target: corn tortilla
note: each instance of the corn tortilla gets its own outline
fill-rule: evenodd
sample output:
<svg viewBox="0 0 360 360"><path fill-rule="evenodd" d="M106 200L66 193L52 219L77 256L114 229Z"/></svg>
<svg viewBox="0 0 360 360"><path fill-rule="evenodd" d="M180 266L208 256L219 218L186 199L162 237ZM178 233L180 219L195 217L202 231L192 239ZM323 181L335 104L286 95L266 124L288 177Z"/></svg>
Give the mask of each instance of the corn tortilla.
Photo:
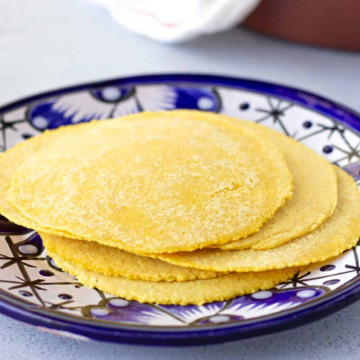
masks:
<svg viewBox="0 0 360 360"><path fill-rule="evenodd" d="M95 242L76 240L48 234L40 233L44 245L46 250L56 255L80 268L100 273L105 275L126 277L128 279L150 281L186 281L198 279L204 279L213 278L224 274L211 271L201 270L178 266L167 263L160 260L141 256L118 249L102 245Z"/></svg>
<svg viewBox="0 0 360 360"><path fill-rule="evenodd" d="M280 151L272 144L247 128L233 125L218 118L197 112L185 113L175 111L167 112L134 114L122 118L82 125L81 131L63 136L25 160L13 173L8 198L14 207L25 216L20 225L28 226L27 217L40 225L34 229L78 239L88 240L138 253L157 253L195 250L206 246L222 244L254 233L292 195L292 176Z"/></svg>
<svg viewBox="0 0 360 360"><path fill-rule="evenodd" d="M124 298L128 300L135 300L144 303L150 303L180 305L187 305L191 304L200 305L210 302L227 300L239 296L270 288L290 278L298 272L299 268L291 268L280 270L276 270L259 273L250 272L246 273L235 273L212 279L181 282L153 282L138 280L131 280L121 277L108 276L80 268L66 261L55 255L50 253L58 266L77 278L81 283L90 288L96 288L107 293Z"/></svg>

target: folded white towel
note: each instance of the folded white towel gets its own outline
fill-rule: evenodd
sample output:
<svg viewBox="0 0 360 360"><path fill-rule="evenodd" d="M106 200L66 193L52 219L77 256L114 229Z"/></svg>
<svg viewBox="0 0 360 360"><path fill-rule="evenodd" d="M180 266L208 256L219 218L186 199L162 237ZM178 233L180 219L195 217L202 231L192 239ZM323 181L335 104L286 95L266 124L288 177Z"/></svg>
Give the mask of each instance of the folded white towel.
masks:
<svg viewBox="0 0 360 360"><path fill-rule="evenodd" d="M258 4L261 0L91 0L108 8L113 17L123 26L134 32L144 35L156 40L164 42L181 42L195 37L200 35L222 31L230 28L242 21Z"/></svg>

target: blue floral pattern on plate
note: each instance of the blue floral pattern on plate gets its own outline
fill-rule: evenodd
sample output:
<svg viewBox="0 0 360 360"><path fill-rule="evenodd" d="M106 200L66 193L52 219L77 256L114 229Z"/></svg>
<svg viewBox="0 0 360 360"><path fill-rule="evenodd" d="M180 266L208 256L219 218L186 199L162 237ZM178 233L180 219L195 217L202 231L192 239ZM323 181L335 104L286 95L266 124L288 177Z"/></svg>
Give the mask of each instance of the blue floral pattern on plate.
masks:
<svg viewBox="0 0 360 360"><path fill-rule="evenodd" d="M54 328L64 334L75 333L99 339L132 342L130 338L123 335L104 335L105 331L96 328L135 331L134 342L147 343L163 343L165 338L171 338L173 343L195 343L205 338L220 341L233 333L240 337L246 336L243 330L250 322L260 327L270 318L284 317L288 314L301 311L346 290L357 281L359 274L359 246L330 261L312 266L272 289L241 297L225 302L217 302L200 306L163 306L151 304L143 304L111 296L96 289L91 290L79 284L75 278L61 271L47 255L40 238L34 231L18 226L0 217L0 310L14 316L19 308L36 317L24 316L25 321L44 327ZM344 167L359 161L360 137L354 125L358 119L356 115L331 102L303 92L274 85L250 81L201 76L164 75L134 78L67 89L18 102L0 110L0 149L5 150L18 142L38 134L45 130L92 120L111 118L144 110L166 110L185 108L219 112L257 122L291 136L314 150L330 161ZM190 342L178 335L184 330L191 331ZM226 332L215 338L211 335L221 330ZM58 325L58 321L67 323L66 330ZM45 324L44 318L55 320L52 324ZM142 335L148 329L152 335Z"/></svg>

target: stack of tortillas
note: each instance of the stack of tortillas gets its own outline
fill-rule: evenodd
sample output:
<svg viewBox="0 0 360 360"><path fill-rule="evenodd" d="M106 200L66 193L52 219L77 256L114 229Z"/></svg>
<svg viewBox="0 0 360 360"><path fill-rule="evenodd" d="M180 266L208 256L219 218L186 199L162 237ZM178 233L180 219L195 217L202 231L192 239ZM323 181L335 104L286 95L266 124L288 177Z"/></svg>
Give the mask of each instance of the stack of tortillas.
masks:
<svg viewBox="0 0 360 360"><path fill-rule="evenodd" d="M74 275L84 284L127 299L164 304L197 304L228 299L271 287L290 278L304 266L336 256L356 244L360 233L360 198L354 180L344 172L293 139L257 124L210 113L185 110L153 113L146 112L113 119L70 126L47 132L18 145L1 155L0 212L10 220L38 231L49 254L62 269Z"/></svg>

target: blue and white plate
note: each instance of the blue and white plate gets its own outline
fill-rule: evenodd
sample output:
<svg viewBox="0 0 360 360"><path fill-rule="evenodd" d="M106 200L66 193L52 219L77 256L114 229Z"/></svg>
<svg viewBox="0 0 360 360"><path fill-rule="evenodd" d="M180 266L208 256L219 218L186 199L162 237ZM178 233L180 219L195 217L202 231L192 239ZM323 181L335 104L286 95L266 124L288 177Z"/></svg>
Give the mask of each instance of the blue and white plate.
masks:
<svg viewBox="0 0 360 360"><path fill-rule="evenodd" d="M211 303L203 306L164 306L138 303L115 297L97 290L91 290L83 286L73 277L61 271L46 254L40 238L34 231L20 227L0 218L0 312L50 332L87 339L157 345L182 345L214 343L259 335L284 329L313 320L339 309L360 297L359 266L359 245L336 258L312 267L270 290L239 297L231 301ZM126 78L68 88L28 98L0 108L0 149L4 150L47 129L53 129L63 125L70 125L91 120L115 117L144 110L165 110L187 108L217 112L261 123L295 138L326 158L342 167L359 161L360 137L360 115L334 102L301 90L257 81L191 74L187 75L161 75Z"/></svg>

